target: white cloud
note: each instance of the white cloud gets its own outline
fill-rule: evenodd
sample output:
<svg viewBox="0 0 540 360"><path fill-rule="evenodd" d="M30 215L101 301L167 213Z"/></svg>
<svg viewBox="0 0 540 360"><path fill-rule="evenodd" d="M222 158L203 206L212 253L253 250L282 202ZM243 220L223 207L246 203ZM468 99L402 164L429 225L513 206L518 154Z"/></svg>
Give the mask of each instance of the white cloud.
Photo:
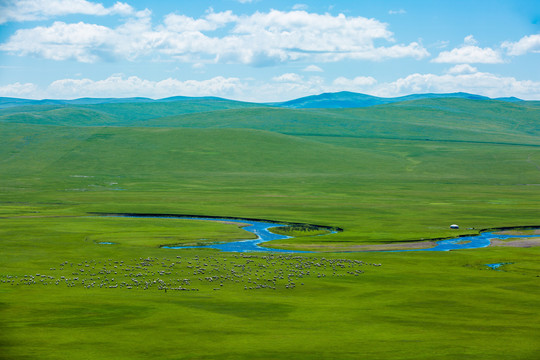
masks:
<svg viewBox="0 0 540 360"><path fill-rule="evenodd" d="M307 60L332 62L347 59L379 61L384 59L410 57L420 59L430 55L423 46L415 42L408 44L395 44L391 46L375 46L374 41L396 42L386 23L361 17L347 17L342 14L336 16L298 11L285 12L272 10L266 13L256 12L251 15L238 16L229 11L216 13L212 11L197 19L182 15L171 14L166 16L162 25L152 27L149 12L141 12L116 28L83 23L71 24L56 22L51 26L19 30L0 46L0 50L19 55L33 55L56 60L73 59L86 62L123 57L130 59L152 54L169 56L181 61L192 62L206 61L249 64L255 66L264 66L300 60ZM231 24L224 34L207 34Z"/></svg>
<svg viewBox="0 0 540 360"><path fill-rule="evenodd" d="M298 76L291 76L290 81L277 81L271 82L267 81L250 83L248 89L244 93L242 98L250 101L259 102L285 101L304 96L311 95L327 91L323 78L318 76L312 76L308 78L305 78Z"/></svg>
<svg viewBox="0 0 540 360"><path fill-rule="evenodd" d="M273 81L258 82L252 79L240 79L232 77L227 78L220 76L204 80L187 80L183 81L173 78L156 81L148 80L133 76L127 77L119 73L102 80L82 79L61 79L53 82L43 89L34 84L22 84L18 83L0 86L0 96L5 96L31 98L45 98L68 99L87 97L135 97L140 96L154 98L161 98L180 95L185 96L216 96L247 101L265 102L287 100L297 97L322 92L324 80L319 77L312 77L305 79L295 74L285 74Z"/></svg>
<svg viewBox="0 0 540 360"><path fill-rule="evenodd" d="M376 79L372 77L367 77L359 76L352 79L350 79L343 77L339 77L334 80L332 84L333 88L337 91L344 91L363 92L367 90L371 90L372 86L377 83Z"/></svg>
<svg viewBox="0 0 540 360"><path fill-rule="evenodd" d="M54 60L74 60L86 63L91 63L101 60L108 61L121 58L132 60L140 56L147 54L160 45L163 40L161 34L151 31L150 15L148 11L137 12L136 17L131 18L115 29L104 26L82 22L69 24L59 21L54 22L51 26L17 30L6 43L0 45L0 50L23 56L29 55Z"/></svg>
<svg viewBox="0 0 540 360"><path fill-rule="evenodd" d="M125 77L121 75L113 75L106 79L96 81L89 79L64 79L55 81L48 86L47 93L52 95L57 98L100 97L124 97L145 96L155 98L160 98L179 95L190 96L228 96L235 97L237 93L243 90L244 86L239 78L227 78L220 76L205 80L200 81L192 80L181 81L177 79L170 78L159 81L154 81L142 79L136 76Z"/></svg>
<svg viewBox="0 0 540 360"><path fill-rule="evenodd" d="M447 48L450 42L445 40L438 40L431 46L438 48L438 49L442 49Z"/></svg>
<svg viewBox="0 0 540 360"><path fill-rule="evenodd" d="M437 58L431 60L431 62L438 63L459 63L463 64L480 63L485 63L494 64L503 62L500 52L492 49L493 48L482 48L475 46L477 42L473 35L469 35L464 38L464 43L461 47L452 49L451 51L446 51L440 52Z"/></svg>
<svg viewBox="0 0 540 360"><path fill-rule="evenodd" d="M540 99L540 81L521 80L511 77L507 77L485 72L479 72L476 68L466 64L461 64L453 67L445 75L416 73L390 82L378 82L375 78L368 76L361 76L353 78L338 77L329 84L319 77L306 79L302 78L290 82L270 83L261 87L261 93L257 88L257 94L265 97L251 100L260 101L274 101L267 98L279 96L283 100L325 92L351 91L385 97L391 97L407 95L415 93L442 93L465 92L482 95L494 98L514 96L525 99Z"/></svg>
<svg viewBox="0 0 540 360"><path fill-rule="evenodd" d="M314 65L309 65L302 70L302 71L307 72L323 72L323 69L318 66Z"/></svg>
<svg viewBox="0 0 540 360"><path fill-rule="evenodd" d="M286 73L279 76L273 78L272 80L278 82L300 82L302 81L302 77L300 75L293 73Z"/></svg>
<svg viewBox="0 0 540 360"><path fill-rule="evenodd" d="M26 83L22 84L18 82L0 87L0 96L11 97L18 97L25 98L30 97L35 98L38 93L38 86L34 84L30 83Z"/></svg>
<svg viewBox="0 0 540 360"><path fill-rule="evenodd" d="M507 50L508 55L516 56L523 55L529 52L540 53L540 34L535 34L533 35L525 36L517 42L504 42L501 46Z"/></svg>
<svg viewBox="0 0 540 360"><path fill-rule="evenodd" d="M55 60L61 60L74 59L81 62L94 62L101 56L97 51L100 47L107 44L115 35L113 31L107 27L85 23L69 24L62 22L55 22L51 27L38 27L31 29L23 29L19 30L13 35L8 43L0 45L0 50L21 55L33 55Z"/></svg>
<svg viewBox="0 0 540 360"><path fill-rule="evenodd" d="M306 4L296 4L294 5L293 5L292 9L295 10L307 10L309 6Z"/></svg>
<svg viewBox="0 0 540 360"><path fill-rule="evenodd" d="M487 63L489 64L502 63L503 61L499 52L489 48L482 48L470 45L466 45L459 48L455 48L450 51L444 51L439 53L438 57L431 61L435 63Z"/></svg>
<svg viewBox="0 0 540 360"><path fill-rule="evenodd" d="M52 17L73 14L95 15L99 16L110 15L133 15L134 9L126 3L116 2L112 7L106 8L102 4L84 0L6 0L0 7L0 24L10 21L25 21L46 19Z"/></svg>
<svg viewBox="0 0 540 360"><path fill-rule="evenodd" d="M478 69L468 64L459 64L454 66L447 71L448 74L469 74L478 72Z"/></svg>
<svg viewBox="0 0 540 360"><path fill-rule="evenodd" d="M342 14L335 16L328 14L323 14L309 13L305 11L296 11L284 12L272 9L269 13L263 13L257 12L249 16L242 17L238 23L234 32L240 34L256 34L264 31L269 32L275 35L287 35L292 36L289 41L298 41L298 37L294 37L295 34L289 34L289 32L295 30L300 32L299 35L305 39L310 39L314 36L323 35L321 39L323 48L327 47L326 43L337 35L346 35L345 40L350 47L356 44L362 44L369 43L374 39L391 39L393 34L387 29L387 24L382 23L374 19L369 19L361 17L347 17ZM356 42L353 42L352 33L356 35ZM344 46L343 41L337 44L337 46Z"/></svg>
<svg viewBox="0 0 540 360"><path fill-rule="evenodd" d="M164 24L165 28L170 31L179 33L184 32L213 31L231 22L237 21L239 18L230 11L217 13L211 12L206 15L205 18L195 19L184 15L170 14L165 17Z"/></svg>
<svg viewBox="0 0 540 360"><path fill-rule="evenodd" d="M239 17L229 10L221 12L216 13L212 11L209 11L205 17L207 20L219 26L220 27L225 25L229 23L238 21Z"/></svg>
<svg viewBox="0 0 540 360"><path fill-rule="evenodd" d="M489 73L481 72L473 72L475 73L446 74L442 75L430 74L413 74L390 83L385 83L373 89L373 95L388 97L405 95L415 93L427 93L431 92L438 93L466 92L491 97L505 97L514 96L525 99L540 99L540 82L527 80L518 80L512 77L505 77Z"/></svg>
<svg viewBox="0 0 540 360"><path fill-rule="evenodd" d="M195 19L184 15L170 14L165 17L164 22L165 27L170 30L175 32L194 31L203 31L214 30L218 28L217 24L212 23L204 19Z"/></svg>
<svg viewBox="0 0 540 360"><path fill-rule="evenodd" d="M153 98L161 98L178 95L191 96L216 96L247 101L263 102L280 101L326 92L352 91L385 97L401 96L416 93L441 93L466 92L493 97L504 97L515 96L523 99L540 100L540 81L522 80L479 71L469 65L456 65L445 74L412 74L394 81L381 83L369 76L361 76L350 79L339 76L330 83L320 76L304 77L294 73L287 73L272 79L274 81L261 81L219 76L204 80L181 80L170 78L158 81L148 80L133 76L114 75L102 80L80 79L63 79L55 81L43 89L32 83L17 83L0 86L0 96L35 98L67 98L92 97L126 97L143 96Z"/></svg>
<svg viewBox="0 0 540 360"><path fill-rule="evenodd" d="M477 42L473 35L469 35L464 38L464 44L469 45L476 45L477 43Z"/></svg>
<svg viewBox="0 0 540 360"><path fill-rule="evenodd" d="M411 57L418 60L430 55L428 51L420 44L416 42L413 42L407 45L396 45L389 47L379 47L366 51L352 52L348 57L354 59L359 59L376 61L393 58L402 58ZM335 56L335 60L340 60L347 57Z"/></svg>

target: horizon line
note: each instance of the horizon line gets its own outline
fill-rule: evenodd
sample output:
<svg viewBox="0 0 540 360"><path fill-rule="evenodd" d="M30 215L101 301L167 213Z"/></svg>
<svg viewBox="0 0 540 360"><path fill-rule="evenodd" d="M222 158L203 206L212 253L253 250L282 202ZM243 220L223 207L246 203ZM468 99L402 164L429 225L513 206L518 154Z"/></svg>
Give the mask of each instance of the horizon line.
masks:
<svg viewBox="0 0 540 360"><path fill-rule="evenodd" d="M489 100L512 99L520 101L540 101L540 99L525 100L514 96L503 96L494 98L484 95L460 91L454 92L434 92L412 93L391 97L387 97L372 95L366 93L362 93L343 90L343 91L317 93L281 101L261 101L263 102L253 101L241 100L211 95L192 96L186 95L175 95L162 98L155 98L144 96L114 97L96 97L86 96L74 98L29 98L9 96L0 96L0 99L27 100L28 101L73 101L89 99L90 100L122 100L137 99L155 101L159 101L177 98L194 99L215 99L232 101L259 104L279 104L312 97L316 97L325 95L340 94L345 93L357 95L362 95L368 97L382 99L398 99L418 95L448 95L467 95L480 98L484 98L484 100Z"/></svg>

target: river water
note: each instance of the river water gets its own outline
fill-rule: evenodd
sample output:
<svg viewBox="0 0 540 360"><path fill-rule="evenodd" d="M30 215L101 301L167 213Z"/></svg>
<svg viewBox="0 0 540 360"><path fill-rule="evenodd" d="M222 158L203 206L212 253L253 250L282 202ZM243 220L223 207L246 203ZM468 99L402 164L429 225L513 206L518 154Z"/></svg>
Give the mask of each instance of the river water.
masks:
<svg viewBox="0 0 540 360"><path fill-rule="evenodd" d="M216 249L229 252L244 252L261 251L284 252L304 252L278 249L267 248L260 245L261 243L273 240L286 239L291 237L272 233L268 230L274 227L284 226L283 224L269 223L270 222L248 220L244 219L206 218L184 217L183 219L201 220L220 221L224 221L233 223L248 224L248 226L244 226L243 229L256 235L258 239L250 240L246 240L226 243L203 245L205 246L193 246L189 247L183 246L163 246L163 248L174 249L197 248L207 248Z"/></svg>
<svg viewBox="0 0 540 360"><path fill-rule="evenodd" d="M478 235L461 237L437 241L435 247L426 249L400 250L401 251L445 251L467 249L472 249L488 247L491 239L504 240L514 238L526 238L537 237L540 235L506 235L496 234L492 232L483 232Z"/></svg>
<svg viewBox="0 0 540 360"><path fill-rule="evenodd" d="M138 217L136 218L164 218L194 220L216 221L243 224L250 224L242 228L256 235L258 239L250 240L245 240L226 243L220 243L201 246L164 246L161 248L172 249L206 248L219 250L229 252L269 252L307 253L309 251L299 251L268 248L261 245L262 243L273 240L286 239L291 237L275 234L268 230L274 227L287 226L287 224L283 224L270 222L247 219L226 218L204 217L200 217L176 215L140 214L105 214L105 216ZM496 234L492 232L483 232L478 235L461 237L437 241L435 247L426 249L394 250L388 250L388 252L415 251L444 251L468 249L482 248L490 245L490 239L504 240L514 238L523 238L540 237L540 235L506 235Z"/></svg>

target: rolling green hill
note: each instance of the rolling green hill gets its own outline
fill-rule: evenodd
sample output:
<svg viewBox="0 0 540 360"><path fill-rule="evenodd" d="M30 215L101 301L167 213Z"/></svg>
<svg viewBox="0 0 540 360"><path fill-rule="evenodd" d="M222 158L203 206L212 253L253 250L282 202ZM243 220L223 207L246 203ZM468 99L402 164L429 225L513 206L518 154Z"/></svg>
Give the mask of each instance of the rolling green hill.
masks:
<svg viewBox="0 0 540 360"><path fill-rule="evenodd" d="M14 123L86 126L178 127L185 128L238 128L264 130L292 135L309 136L374 138L514 143L519 144L540 144L540 132L537 121L540 116L540 109L527 102L514 103L488 100L449 99L426 99L355 109L292 109L259 107L255 104L231 102L220 100L196 100L156 103L99 104L88 107L65 107L53 109L41 106L37 109L22 108L23 112L13 113L14 109L8 109L6 115L0 115L0 123Z"/></svg>
<svg viewBox="0 0 540 360"><path fill-rule="evenodd" d="M264 130L292 135L408 139L519 143L539 144L540 132L537 121L540 116L540 109L532 102L509 102L490 100L476 100L460 98L428 98L362 108L338 109L293 109L262 107L256 104L238 102L220 99L190 99L155 102L110 103L56 107L52 105L26 106L0 110L0 123L19 123L82 126L122 126L204 128L242 128Z"/></svg>
<svg viewBox="0 0 540 360"><path fill-rule="evenodd" d="M262 105L222 99L206 99L208 98L177 100L173 98L166 101L142 101L119 103L111 101L97 104L61 104L27 105L0 109L0 122L82 126L131 126L136 121L190 113L201 113L227 109L259 107Z"/></svg>
<svg viewBox="0 0 540 360"><path fill-rule="evenodd" d="M259 104L220 99L205 98L197 99L187 99L176 101L174 98L166 101L127 103L112 103L92 105L87 106L87 108L103 112L111 116L115 117L120 125L129 124L136 120L142 120L182 114L211 112L218 110L259 107Z"/></svg>
<svg viewBox="0 0 540 360"><path fill-rule="evenodd" d="M441 140L540 144L540 130L538 126L540 115L539 109L517 103L496 101L460 99L426 99L357 109L310 109L306 110L270 108L241 109L215 112L210 116L199 113L150 120L135 124L148 126L210 128L247 128L273 131L292 135L405 139L424 140Z"/></svg>
<svg viewBox="0 0 540 360"><path fill-rule="evenodd" d="M266 108L218 99L203 99L162 102L110 103L4 115L0 119L0 137L2 202L45 202L60 198L76 212L116 210L122 212L150 211L261 218L339 226L347 230L343 233L306 241L373 242L445 237L457 234L448 229L448 223L462 222L465 229L534 224L538 222L535 210L540 159L540 109L523 102L516 103L488 100L440 98L417 100L356 109L300 109Z"/></svg>
<svg viewBox="0 0 540 360"><path fill-rule="evenodd" d="M116 122L112 117L104 113L92 110L76 108L62 108L64 107L49 109L47 106L46 110L42 110L26 111L18 113L13 113L6 115L0 116L0 122L7 123L30 124L53 125L84 126L93 126L91 125L104 126L111 125Z"/></svg>
<svg viewBox="0 0 540 360"><path fill-rule="evenodd" d="M267 108L219 110L130 123L126 126L54 126L2 122L0 141L3 202L47 202L58 199L72 211L165 212L261 218L339 226L347 229L344 233L301 241L344 243L351 242L380 242L451 236L457 233L448 229L448 223L461 222L465 229L536 224L536 200L539 163L538 110L511 103L457 99L428 99L363 109L301 110ZM121 121L83 110L89 116L71 120L77 125ZM56 116L56 123L69 124L69 117ZM66 114L82 112L66 108Z"/></svg>
<svg viewBox="0 0 540 360"><path fill-rule="evenodd" d="M367 107L376 105L387 104L406 101L422 99L445 98L460 98L465 99L488 100L488 97L472 94L460 92L454 93L445 93L439 94L435 93L415 94L400 97L386 98L373 96L352 92L343 91L334 93L325 93L318 95L314 95L274 104L278 106L292 108L348 108ZM521 99L513 98L500 99L504 101L519 101Z"/></svg>

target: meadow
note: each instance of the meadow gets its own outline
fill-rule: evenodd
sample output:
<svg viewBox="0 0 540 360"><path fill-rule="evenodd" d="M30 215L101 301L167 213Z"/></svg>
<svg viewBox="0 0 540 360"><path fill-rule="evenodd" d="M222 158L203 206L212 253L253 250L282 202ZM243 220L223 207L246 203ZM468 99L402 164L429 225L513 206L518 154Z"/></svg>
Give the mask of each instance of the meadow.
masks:
<svg viewBox="0 0 540 360"><path fill-rule="evenodd" d="M210 99L148 103L13 106L0 112L0 358L13 359L161 359L262 358L493 359L532 359L540 356L539 280L538 247L520 248L495 247L451 252L347 252L356 244L394 244L472 234L486 228L539 225L540 109L536 103L462 99L425 99L354 109L291 109ZM296 238L274 241L271 246L299 250L318 250L322 253L294 254L238 254L204 250L167 250L159 246L171 244L198 244L249 238L253 235L232 224L189 220L110 218L91 215L95 213L165 213L254 218L343 228L343 232L314 237L302 228L295 229ZM506 262L498 271L487 268L486 264ZM460 225L459 231L448 228L453 222Z"/></svg>

